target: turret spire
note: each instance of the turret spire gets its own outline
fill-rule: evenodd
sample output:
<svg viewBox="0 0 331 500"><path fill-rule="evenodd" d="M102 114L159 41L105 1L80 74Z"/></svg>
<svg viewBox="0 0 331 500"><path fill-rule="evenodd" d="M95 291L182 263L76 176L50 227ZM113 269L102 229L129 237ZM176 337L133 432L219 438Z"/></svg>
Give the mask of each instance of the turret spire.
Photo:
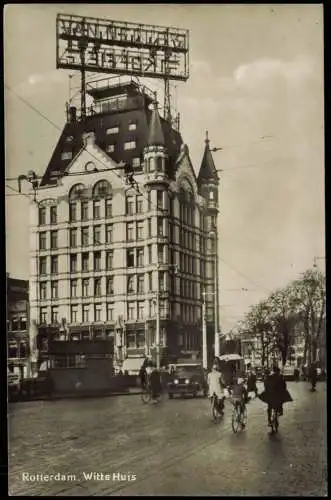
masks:
<svg viewBox="0 0 331 500"><path fill-rule="evenodd" d="M218 177L211 151L209 146L210 142L208 134L208 131L206 131L205 142L205 148L201 165L198 177L198 182L200 183L208 181L218 181Z"/></svg>
<svg viewBox="0 0 331 500"><path fill-rule="evenodd" d="M148 135L147 146L165 146L165 141L158 109L158 103L155 96L151 118L149 126L149 131Z"/></svg>

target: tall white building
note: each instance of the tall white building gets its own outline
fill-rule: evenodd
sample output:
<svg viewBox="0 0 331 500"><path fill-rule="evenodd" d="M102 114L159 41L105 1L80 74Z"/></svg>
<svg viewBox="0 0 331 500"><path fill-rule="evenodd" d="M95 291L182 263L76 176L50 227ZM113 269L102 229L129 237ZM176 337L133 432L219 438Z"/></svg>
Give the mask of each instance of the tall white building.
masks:
<svg viewBox="0 0 331 500"><path fill-rule="evenodd" d="M160 332L161 344L169 356L200 351L202 342L202 290L206 290L206 309L209 352L212 356L218 295L217 290L217 256L218 178L207 138L199 175L195 175L188 150L178 130L159 116L158 109L149 92L132 81L111 85L108 80L104 87L99 85L89 91L95 102L84 119L76 108L68 109L68 118L36 194L36 200L31 203L30 264L30 313L32 340L40 350L44 340L63 335L70 339L114 338L115 354L119 357L134 356L152 350L156 340L156 294L159 289Z"/></svg>

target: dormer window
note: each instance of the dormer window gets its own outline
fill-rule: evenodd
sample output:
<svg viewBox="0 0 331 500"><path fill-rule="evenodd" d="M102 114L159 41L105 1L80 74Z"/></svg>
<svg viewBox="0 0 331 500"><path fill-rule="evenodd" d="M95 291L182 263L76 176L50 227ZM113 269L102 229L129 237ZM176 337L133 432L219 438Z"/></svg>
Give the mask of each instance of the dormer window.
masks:
<svg viewBox="0 0 331 500"><path fill-rule="evenodd" d="M136 130L136 123L130 123L129 126L129 131L133 131Z"/></svg>
<svg viewBox="0 0 331 500"><path fill-rule="evenodd" d="M124 150L131 150L136 148L136 142L134 141L129 141L124 143Z"/></svg>
<svg viewBox="0 0 331 500"><path fill-rule="evenodd" d="M61 160L65 161L66 160L71 160L72 158L72 152L66 151L68 152L63 152L61 155Z"/></svg>
<svg viewBox="0 0 331 500"><path fill-rule="evenodd" d="M66 142L69 143L73 141L74 137L73 136L69 136L67 137L66 138Z"/></svg>
<svg viewBox="0 0 331 500"><path fill-rule="evenodd" d="M113 153L115 150L115 146L114 144L111 144L107 145L106 149L107 153Z"/></svg>
<svg viewBox="0 0 331 500"><path fill-rule="evenodd" d="M119 132L119 127L117 126L115 127L113 127L106 130L107 135L116 134L120 133Z"/></svg>
<svg viewBox="0 0 331 500"><path fill-rule="evenodd" d="M134 157L132 160L132 167L135 169L139 169L141 165L141 162L140 157Z"/></svg>

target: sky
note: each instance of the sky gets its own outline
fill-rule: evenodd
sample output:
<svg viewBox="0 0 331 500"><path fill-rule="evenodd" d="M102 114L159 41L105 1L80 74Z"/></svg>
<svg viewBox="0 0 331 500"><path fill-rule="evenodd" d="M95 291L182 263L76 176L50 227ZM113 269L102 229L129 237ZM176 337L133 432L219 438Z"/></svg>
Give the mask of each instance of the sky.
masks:
<svg viewBox="0 0 331 500"><path fill-rule="evenodd" d="M204 146L205 130L209 131L210 147L223 148L213 155L220 177L219 196L220 200L219 243L220 319L221 331L228 331L242 320L249 306L265 298L274 290L299 277L301 272L313 266L315 256L321 270L325 267L324 147L323 6L315 4L273 5L154 4L106 4L13 4L5 7L4 29L5 95L6 187L6 224L7 271L15 278L29 279L28 224L29 197L16 195L17 181L10 180L32 169L40 175L44 172L65 122L65 105L69 92L69 71L56 69L56 13L63 13L169 26L188 29L190 34L190 78L186 83L172 84L173 101L181 115L181 134L188 147L196 174L201 163ZM37 114L22 99L37 108L46 118ZM162 81L153 80L157 90L162 87ZM29 187L25 185L22 191L27 194ZM160 103L163 96L160 89L158 95Z"/></svg>

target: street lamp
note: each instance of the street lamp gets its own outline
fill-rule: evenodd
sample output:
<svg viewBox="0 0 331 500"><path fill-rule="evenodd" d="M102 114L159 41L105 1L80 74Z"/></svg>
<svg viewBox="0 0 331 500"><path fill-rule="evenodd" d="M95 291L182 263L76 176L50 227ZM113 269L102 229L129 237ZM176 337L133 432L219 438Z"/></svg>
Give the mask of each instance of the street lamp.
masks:
<svg viewBox="0 0 331 500"><path fill-rule="evenodd" d="M218 260L217 245L218 241L217 236L217 230L216 228L208 233L213 238L214 244L214 285L214 312L215 310L214 319L214 343L215 357L219 357L220 352L219 339L219 314L218 307L219 309L218 292Z"/></svg>

